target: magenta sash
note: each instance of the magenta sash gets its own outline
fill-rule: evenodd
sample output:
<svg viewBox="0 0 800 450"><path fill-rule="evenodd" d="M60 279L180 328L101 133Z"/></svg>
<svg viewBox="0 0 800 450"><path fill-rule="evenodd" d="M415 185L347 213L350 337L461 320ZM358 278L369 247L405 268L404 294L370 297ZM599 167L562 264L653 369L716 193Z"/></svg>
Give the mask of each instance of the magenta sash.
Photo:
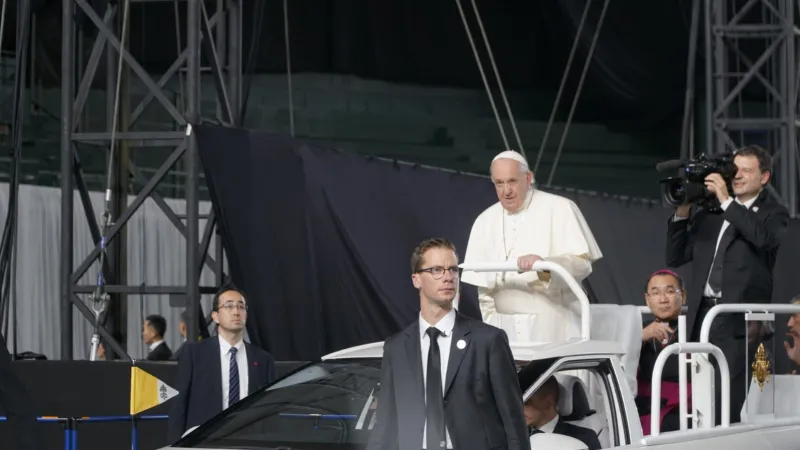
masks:
<svg viewBox="0 0 800 450"><path fill-rule="evenodd" d="M661 386L661 399L666 401L666 405L662 406L660 413L660 418L659 423L663 423L664 417L671 411L679 407L679 383L668 381L662 381ZM650 435L651 416L649 413L640 417L642 427L643 435L646 436ZM638 390L637 395L643 397L651 397L651 388L649 383L644 383L640 380L638 384ZM691 384L687 382L687 407L691 409Z"/></svg>

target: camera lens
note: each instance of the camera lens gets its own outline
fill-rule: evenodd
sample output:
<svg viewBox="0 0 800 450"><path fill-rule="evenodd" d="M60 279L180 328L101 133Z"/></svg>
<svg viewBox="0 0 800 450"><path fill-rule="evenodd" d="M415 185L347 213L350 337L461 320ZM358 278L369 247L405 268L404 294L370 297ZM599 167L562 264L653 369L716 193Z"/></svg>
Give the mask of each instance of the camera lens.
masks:
<svg viewBox="0 0 800 450"><path fill-rule="evenodd" d="M679 205L683 204L686 200L686 191L685 186L682 182L678 182L672 184L668 186L666 191L667 201L671 204L675 205Z"/></svg>

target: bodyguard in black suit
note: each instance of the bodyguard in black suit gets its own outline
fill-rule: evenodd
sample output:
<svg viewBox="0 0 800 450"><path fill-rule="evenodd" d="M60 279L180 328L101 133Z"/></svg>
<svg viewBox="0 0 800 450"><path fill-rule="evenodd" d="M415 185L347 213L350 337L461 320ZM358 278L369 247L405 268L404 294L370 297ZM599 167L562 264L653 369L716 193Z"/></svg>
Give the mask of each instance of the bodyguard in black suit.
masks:
<svg viewBox="0 0 800 450"><path fill-rule="evenodd" d="M691 262L693 275L688 291L687 325L692 332L692 340L698 340L703 319L710 308L721 303L770 303L772 294L772 271L780 242L789 220L788 210L773 199L765 189L772 171L772 159L765 149L757 146L748 146L736 152L734 160L738 170L733 183L734 200L730 195L720 174L711 174L706 179L706 187L718 197L724 211L718 215L701 209L689 219L691 205L678 207L675 216L669 219L666 254L668 266L675 267ZM745 369L746 361L745 323L743 314L723 314L716 318L711 328L710 342L720 348L726 356L731 374L731 423L738 422L745 397L744 386L750 371ZM715 421L720 422L719 409ZM755 349L751 348L749 354L753 355Z"/></svg>
<svg viewBox="0 0 800 450"><path fill-rule="evenodd" d="M530 445L522 409L522 398L515 365L505 333L499 329L459 314L453 307L458 280L458 259L453 244L444 239L431 239L420 244L411 256L412 282L420 294L420 316L411 326L385 340L376 425L370 436L368 450L442 450L446 449L469 450L528 450Z"/></svg>
<svg viewBox="0 0 800 450"><path fill-rule="evenodd" d="M164 339L166 332L166 321L164 317L159 315L150 315L144 320L142 335L144 343L148 346L149 352L146 358L149 361L168 361L172 356L172 352Z"/></svg>
<svg viewBox="0 0 800 450"><path fill-rule="evenodd" d="M218 326L218 335L197 343L185 343L178 364L176 387L178 394L173 402L169 417L168 438L171 443L175 442L190 428L200 425L231 405L273 381L276 377L274 358L267 352L242 340L247 316L247 307L244 295L236 288L225 288L215 297L212 317Z"/></svg>

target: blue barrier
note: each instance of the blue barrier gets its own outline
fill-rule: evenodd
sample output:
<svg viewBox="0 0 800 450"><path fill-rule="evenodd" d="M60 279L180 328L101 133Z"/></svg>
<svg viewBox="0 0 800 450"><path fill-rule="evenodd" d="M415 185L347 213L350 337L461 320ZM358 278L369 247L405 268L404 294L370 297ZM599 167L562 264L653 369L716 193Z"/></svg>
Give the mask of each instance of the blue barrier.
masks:
<svg viewBox="0 0 800 450"><path fill-rule="evenodd" d="M138 446L138 430L136 424L141 421L154 420L164 420L168 419L168 415L141 415L137 416L129 415L119 416L71 417L67 418L47 416L37 417L39 423L65 423L64 440L64 450L78 450L77 441L78 434L77 425L79 423L120 422L131 421L133 425L131 432L131 450L137 450ZM0 415L0 422L6 422L8 417Z"/></svg>

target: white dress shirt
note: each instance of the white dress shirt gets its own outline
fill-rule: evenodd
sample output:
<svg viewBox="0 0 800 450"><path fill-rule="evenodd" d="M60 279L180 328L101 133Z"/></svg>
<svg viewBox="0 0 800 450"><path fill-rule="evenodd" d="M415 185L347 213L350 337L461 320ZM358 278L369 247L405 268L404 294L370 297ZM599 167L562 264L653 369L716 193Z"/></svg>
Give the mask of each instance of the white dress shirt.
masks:
<svg viewBox="0 0 800 450"><path fill-rule="evenodd" d="M443 334L438 337L437 341L439 346L440 352L442 384L442 392L444 393L450 350L452 339L452 334L455 324L456 314L454 308L444 316L440 320L435 326ZM419 319L421 348L422 367L423 375L423 383L427 384L427 370L428 354L430 347L430 339L425 331L433 325L426 322L420 315ZM453 447L449 432L446 427L446 449L452 449ZM424 427L422 444L422 448L426 450L427 430L427 420ZM424 391L427 396L426 385Z"/></svg>
<svg viewBox="0 0 800 450"><path fill-rule="evenodd" d="M160 344L164 343L164 340L160 340L155 342L154 342L149 345L149 351L151 352L157 348Z"/></svg>
<svg viewBox="0 0 800 450"><path fill-rule="evenodd" d="M224 338L218 337L220 347L222 386L222 404L223 410L228 408L229 404L230 368L230 359L231 355L230 350L232 347ZM244 399L248 394L249 373L248 368L248 363L245 345L242 339L234 346L237 348L236 361L238 369L239 381L239 400Z"/></svg>
<svg viewBox="0 0 800 450"><path fill-rule="evenodd" d="M722 298L722 291L715 292L708 283L708 279L711 273L710 269L713 265L717 255L722 236L730 224L726 219L723 223L717 238L714 257L710 266L706 284L704 289L703 296L705 297L718 298L716 299ZM739 204L744 206L749 210L760 194L759 194L745 202L740 202L737 197L735 201ZM721 209L725 211L735 199L731 198L721 203ZM675 216L674 221L676 221L688 219L688 217L679 217Z"/></svg>

